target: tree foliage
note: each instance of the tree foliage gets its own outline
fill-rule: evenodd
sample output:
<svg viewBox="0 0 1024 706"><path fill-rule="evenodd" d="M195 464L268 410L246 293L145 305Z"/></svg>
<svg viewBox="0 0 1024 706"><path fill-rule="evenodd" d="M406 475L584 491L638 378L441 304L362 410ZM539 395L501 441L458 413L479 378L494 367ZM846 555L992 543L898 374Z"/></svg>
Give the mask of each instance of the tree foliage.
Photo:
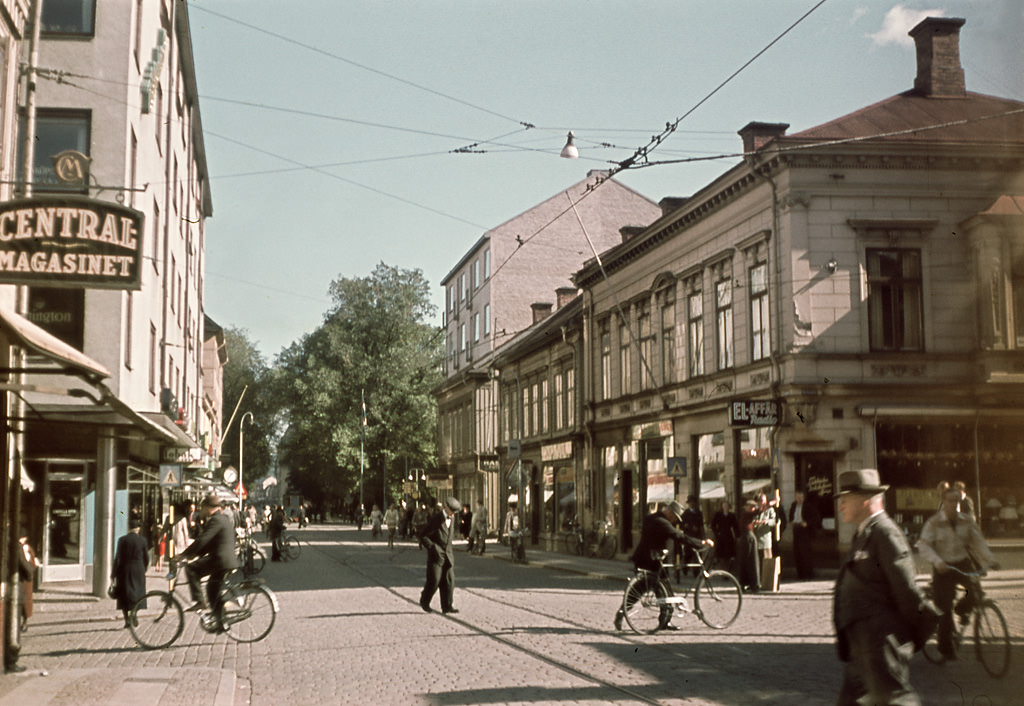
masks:
<svg viewBox="0 0 1024 706"><path fill-rule="evenodd" d="M329 290L333 302L321 326L281 353L275 373L275 391L287 411L287 429L281 441L281 462L289 468L290 483L308 497L337 502L349 493L358 498L363 436L363 399L365 403L365 442L363 446L363 497L366 503L383 503L397 496L407 467L428 468L436 464L434 426L435 410L431 389L441 381L442 331L427 322L436 312L429 300L429 285L421 270L403 270L380 263L368 277L335 279Z"/></svg>
<svg viewBox="0 0 1024 706"><path fill-rule="evenodd" d="M224 328L225 344L228 358L223 374L224 396L223 418L225 426L238 405L237 413L223 440L221 458L223 465L239 466L239 427L245 414L250 411L253 417L246 419L243 437L243 481L250 494L256 494L258 482L273 472L279 408L271 387L273 380L272 371L245 329Z"/></svg>

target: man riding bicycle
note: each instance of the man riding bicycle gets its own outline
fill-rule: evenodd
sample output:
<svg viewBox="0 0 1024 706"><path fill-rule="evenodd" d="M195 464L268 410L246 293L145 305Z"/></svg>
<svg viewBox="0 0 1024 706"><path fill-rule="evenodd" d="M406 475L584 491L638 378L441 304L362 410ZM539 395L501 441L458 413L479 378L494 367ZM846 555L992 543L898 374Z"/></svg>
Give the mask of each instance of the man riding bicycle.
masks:
<svg viewBox="0 0 1024 706"><path fill-rule="evenodd" d="M644 569L653 573L655 577L660 576L663 570L662 559L676 541L691 547L713 546L713 540L694 538L673 526L679 522L684 510L681 504L674 500L660 511L651 514L644 518L639 542L631 557L636 570ZM673 609L671 605L662 605L658 630L678 630L679 628L671 623ZM623 607L616 612L614 623L616 630L621 630L622 621L625 616ZM661 592L660 582L654 589Z"/></svg>
<svg viewBox="0 0 1024 706"><path fill-rule="evenodd" d="M217 632L223 632L224 605L220 594L227 574L239 566L235 550L235 531L232 521L222 513L221 502L216 493L212 492L202 500L199 514L205 521L196 540L179 555L180 559L198 558L186 566L186 574L193 603L187 610L196 610L204 603L199 582L204 577L208 577L206 607L211 609Z"/></svg>
<svg viewBox="0 0 1024 706"><path fill-rule="evenodd" d="M933 598L936 605L943 613L938 623L938 639L939 651L948 659L955 659L955 653L952 643L953 619L953 601L958 583L966 589L966 596L955 606L955 612L965 624L974 606L974 602L969 579L951 569L967 572L986 567L997 567L996 561L971 515L960 511L961 492L955 487L944 490L940 510L926 521L921 532L918 548L921 557L933 566Z"/></svg>

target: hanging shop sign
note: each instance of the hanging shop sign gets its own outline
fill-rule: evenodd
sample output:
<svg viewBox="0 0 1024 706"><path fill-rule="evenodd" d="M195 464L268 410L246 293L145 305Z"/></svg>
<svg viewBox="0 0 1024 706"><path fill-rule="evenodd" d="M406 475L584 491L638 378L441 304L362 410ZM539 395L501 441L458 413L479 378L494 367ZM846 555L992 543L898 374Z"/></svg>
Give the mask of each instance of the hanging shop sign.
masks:
<svg viewBox="0 0 1024 706"><path fill-rule="evenodd" d="M77 287L128 290L140 290L144 213L117 204L93 200L83 197L62 195L36 197L0 203L0 284L28 284L52 287Z"/></svg>
<svg viewBox="0 0 1024 706"><path fill-rule="evenodd" d="M729 408L729 426L744 427L775 426L779 424L781 416L781 406L778 400L738 400L730 403Z"/></svg>

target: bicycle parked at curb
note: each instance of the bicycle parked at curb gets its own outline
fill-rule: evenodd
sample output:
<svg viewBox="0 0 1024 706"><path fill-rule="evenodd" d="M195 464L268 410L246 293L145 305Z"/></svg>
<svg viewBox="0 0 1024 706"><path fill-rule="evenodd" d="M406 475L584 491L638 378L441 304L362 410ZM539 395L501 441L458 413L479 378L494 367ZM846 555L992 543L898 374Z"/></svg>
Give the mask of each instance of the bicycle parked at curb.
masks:
<svg viewBox="0 0 1024 706"><path fill-rule="evenodd" d="M980 580L984 572L964 572L950 565L948 569L968 579L970 583L969 593L973 598L973 606L968 613L955 615L953 619L952 646L954 657L960 650L963 644L968 625L973 621L973 634L975 646L975 655L989 675L998 678L1005 676L1009 669L1011 649L1009 634L1006 621L995 601L985 596ZM926 643L922 651L928 660L936 664L941 664L950 659L940 651L937 633ZM953 605L957 605L965 597L965 590L959 585Z"/></svg>
<svg viewBox="0 0 1024 706"><path fill-rule="evenodd" d="M618 549L618 542L616 537L608 531L608 523L596 522L595 529L588 532L584 530L581 523L574 517L569 525L569 531L565 537L566 549L568 553L580 556L587 556L605 559L610 559L614 557Z"/></svg>
<svg viewBox="0 0 1024 706"><path fill-rule="evenodd" d="M240 536L236 547L236 551L240 564L242 572L245 577L250 577L261 572L265 566L266 560L265 556L253 537L252 532L248 530L240 531Z"/></svg>
<svg viewBox="0 0 1024 706"><path fill-rule="evenodd" d="M265 586L263 580L251 578L235 580L237 569L229 574L220 595L224 603L223 631L229 638L238 642L254 642L264 639L273 628L278 610L278 603L275 594ZM169 590L151 590L132 607L129 615L129 631L141 647L148 649L161 649L171 646L183 633L185 610L174 592L177 573L169 576ZM201 629L208 633L220 633L215 617L208 608L199 608L197 612ZM181 561L179 568L187 563Z"/></svg>
<svg viewBox="0 0 1024 706"><path fill-rule="evenodd" d="M667 552L662 554L660 571L637 569L636 574L628 582L623 595L622 614L632 630L637 633L653 633L662 628L673 611L692 612L710 628L723 629L732 624L739 615L743 597L739 580L726 570L708 570L710 546L695 551L697 563L686 564L686 568L698 568L698 575L692 591L693 609L689 608L686 595L675 595L668 578L668 571L672 564L666 563Z"/></svg>

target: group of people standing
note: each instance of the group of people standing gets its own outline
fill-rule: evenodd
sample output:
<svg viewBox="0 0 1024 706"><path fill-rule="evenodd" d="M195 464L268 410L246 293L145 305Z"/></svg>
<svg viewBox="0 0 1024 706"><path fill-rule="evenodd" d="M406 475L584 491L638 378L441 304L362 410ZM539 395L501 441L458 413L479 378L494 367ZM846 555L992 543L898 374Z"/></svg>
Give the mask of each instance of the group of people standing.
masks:
<svg viewBox="0 0 1024 706"><path fill-rule="evenodd" d="M762 492L744 502L739 514L734 512L729 501L723 499L718 510L712 517L710 525L716 548L715 555L719 565L735 574L745 592L753 593L762 590L777 590L780 570L780 545L782 533L791 525L793 535L792 548L797 577L801 579L814 579L813 537L821 527L821 517L817 498L799 490L787 511L777 499L770 500L767 494ZM704 520L695 496L689 496L687 506L680 520L681 529L690 537L704 538ZM690 563L691 548L683 557L684 563Z"/></svg>

